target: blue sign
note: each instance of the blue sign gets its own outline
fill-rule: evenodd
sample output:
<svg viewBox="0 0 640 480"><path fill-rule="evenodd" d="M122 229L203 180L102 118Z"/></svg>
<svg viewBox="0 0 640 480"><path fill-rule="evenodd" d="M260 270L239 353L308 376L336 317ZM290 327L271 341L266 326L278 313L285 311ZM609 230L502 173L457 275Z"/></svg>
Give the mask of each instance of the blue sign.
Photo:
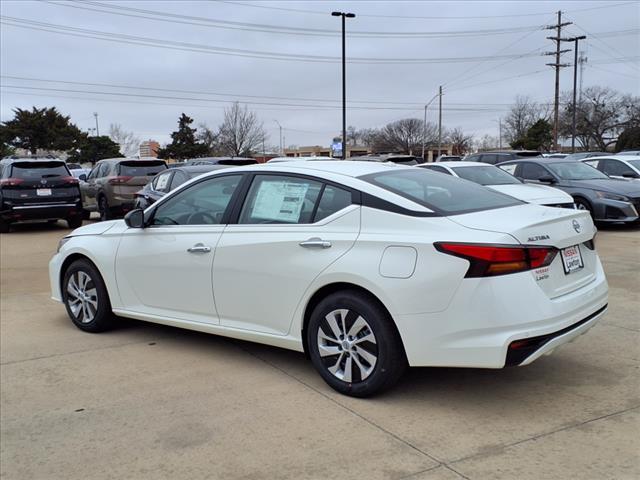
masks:
<svg viewBox="0 0 640 480"><path fill-rule="evenodd" d="M335 157L343 157L343 151L342 142L340 141L334 141L331 145L332 156Z"/></svg>

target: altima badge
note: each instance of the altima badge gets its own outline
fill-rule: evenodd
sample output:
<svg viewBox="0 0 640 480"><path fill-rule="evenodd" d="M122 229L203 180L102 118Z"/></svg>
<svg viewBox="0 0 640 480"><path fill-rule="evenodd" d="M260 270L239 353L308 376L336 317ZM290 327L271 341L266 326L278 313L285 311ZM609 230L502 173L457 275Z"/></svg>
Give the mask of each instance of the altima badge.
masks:
<svg viewBox="0 0 640 480"><path fill-rule="evenodd" d="M581 227L580 223L576 220L575 219L572 221L572 225L576 233L580 233L581 229Z"/></svg>

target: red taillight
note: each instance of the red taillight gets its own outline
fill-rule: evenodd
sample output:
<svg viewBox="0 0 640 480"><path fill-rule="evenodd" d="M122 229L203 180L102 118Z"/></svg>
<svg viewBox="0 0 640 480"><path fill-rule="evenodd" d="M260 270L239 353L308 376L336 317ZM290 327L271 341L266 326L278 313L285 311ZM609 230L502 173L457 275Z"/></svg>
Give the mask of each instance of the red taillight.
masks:
<svg viewBox="0 0 640 480"><path fill-rule="evenodd" d="M72 176L68 176L66 177L62 177L61 180L68 184L77 184L79 183L78 179L77 179Z"/></svg>
<svg viewBox="0 0 640 480"><path fill-rule="evenodd" d="M558 251L553 247L516 246L438 242L433 245L438 251L468 260L470 265L465 277L469 278L502 275L530 270L548 266L553 260Z"/></svg>
<svg viewBox="0 0 640 480"><path fill-rule="evenodd" d="M24 182L24 179L16 178L8 178L0 180L0 185L9 186L16 186Z"/></svg>
<svg viewBox="0 0 640 480"><path fill-rule="evenodd" d="M114 185L126 183L134 177L128 176L115 176L117 177L110 178L108 181L109 184Z"/></svg>

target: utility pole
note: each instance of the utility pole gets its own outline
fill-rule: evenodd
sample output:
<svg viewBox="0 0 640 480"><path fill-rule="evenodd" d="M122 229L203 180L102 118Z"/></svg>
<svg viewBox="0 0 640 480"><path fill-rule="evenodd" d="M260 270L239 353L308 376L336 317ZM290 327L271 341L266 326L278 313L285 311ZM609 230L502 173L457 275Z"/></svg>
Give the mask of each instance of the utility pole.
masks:
<svg viewBox="0 0 640 480"><path fill-rule="evenodd" d="M556 25L544 27L547 29L556 30L556 37L548 37L546 38L556 42L556 52L547 52L543 55L555 55L555 63L546 65L552 66L556 69L555 76L555 87L554 110L554 118L553 133L554 149L558 149L558 137L559 103L560 68L570 66L567 64L560 64L560 55L571 50L561 50L560 48L562 27L573 24L569 22L562 23L562 11L557 12L558 19Z"/></svg>
<svg viewBox="0 0 640 480"><path fill-rule="evenodd" d="M438 139L438 156L441 156L442 132L442 86L439 86L439 106Z"/></svg>
<svg viewBox="0 0 640 480"><path fill-rule="evenodd" d="M499 148L501 151L502 147L502 127L501 116L498 120L499 126Z"/></svg>
<svg viewBox="0 0 640 480"><path fill-rule="evenodd" d="M580 36L578 37L569 38L560 40L568 42L574 42L574 66L573 91L572 114L572 136L571 149L572 153L575 153L576 125L576 116L577 106L576 102L577 84L577 77L578 55L578 41L586 39L586 36Z"/></svg>
<svg viewBox="0 0 640 480"><path fill-rule="evenodd" d="M583 80L585 63L587 63L587 57L581 54L578 61L580 66L580 74L579 89L579 93L578 97L580 103L582 100Z"/></svg>
<svg viewBox="0 0 640 480"><path fill-rule="evenodd" d="M346 18L355 18L355 14L335 11L330 14L332 15L341 17L342 33L342 158L343 160L347 158L347 149L346 126L346 52L345 29L345 24Z"/></svg>
<svg viewBox="0 0 640 480"><path fill-rule="evenodd" d="M96 136L99 136L98 118L98 113L96 112L93 113L93 114L95 118L96 128Z"/></svg>

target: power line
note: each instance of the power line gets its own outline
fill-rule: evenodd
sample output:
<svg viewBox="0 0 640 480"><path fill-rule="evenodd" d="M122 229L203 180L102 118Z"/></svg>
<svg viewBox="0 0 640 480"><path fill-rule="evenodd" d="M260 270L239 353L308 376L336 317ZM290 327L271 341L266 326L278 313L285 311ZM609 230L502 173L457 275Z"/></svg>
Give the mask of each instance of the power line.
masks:
<svg viewBox="0 0 640 480"><path fill-rule="evenodd" d="M516 18L534 16L547 16L549 12L541 12L539 13L524 13L497 15L473 16L425 16L411 15L407 16L403 15L364 14L358 14L359 17L380 18L426 19L479 19L502 18ZM246 7L258 8L272 10L286 11L295 13L299 13L319 15L327 15L327 11L310 10L271 6L259 4L252 4L241 2L222 0L215 0L216 2ZM603 6L591 7L582 9L570 10L571 13L608 8L632 4L637 2L621 2L623 3L601 5Z"/></svg>
<svg viewBox="0 0 640 480"><path fill-rule="evenodd" d="M169 96L118 92L112 92L89 90L82 90L44 87L37 87L18 85L0 85L1 88L5 88L70 93L80 93L127 97L157 99L189 101L198 101L218 103L233 103L235 100L227 100L204 98L200 98ZM294 107L303 107L327 109L331 110L342 108L339 106L314 104L310 105L304 104L283 103L248 101L241 102L250 105L285 106ZM403 107L378 107L352 106L351 109L356 110L415 110L415 108ZM457 111L491 111L496 109L486 108L476 108L454 107L448 110Z"/></svg>
<svg viewBox="0 0 640 480"><path fill-rule="evenodd" d="M215 28L276 34L333 37L340 35L340 31L336 30L292 27L280 25L259 24L216 19L199 16L185 15L159 11L135 8L89 1L69 3L60 3L53 1L41 0L51 5L134 18L139 18L158 21ZM543 26L526 26L506 28L473 30L428 32L424 31L415 32L407 31L390 32L380 31L351 31L346 34L350 37L371 38L443 38L488 36L517 33L524 31L541 30Z"/></svg>
<svg viewBox="0 0 640 480"><path fill-rule="evenodd" d="M148 46L169 49L232 56L277 60L318 63L336 63L341 61L340 57L258 51L231 48L158 39L72 27L5 16L0 19L0 23L11 26L86 38L90 38L120 43ZM348 62L354 64L437 64L474 62L479 60L496 61L508 58L521 58L523 54L518 55L461 57L423 58L389 58L351 57Z"/></svg>

